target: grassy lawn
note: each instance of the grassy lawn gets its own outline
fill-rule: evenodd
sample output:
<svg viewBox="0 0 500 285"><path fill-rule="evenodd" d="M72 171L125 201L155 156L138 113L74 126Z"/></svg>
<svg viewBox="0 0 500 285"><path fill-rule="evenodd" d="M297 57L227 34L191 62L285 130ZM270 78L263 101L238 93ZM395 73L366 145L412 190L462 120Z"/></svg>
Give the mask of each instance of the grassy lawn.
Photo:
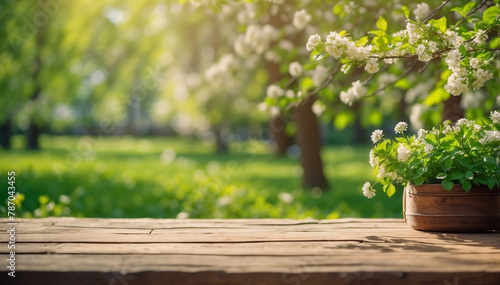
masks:
<svg viewBox="0 0 500 285"><path fill-rule="evenodd" d="M95 138L81 137L54 137L44 136L41 141L42 151L28 151L21 148L21 137L16 137L14 150L0 150L0 168L3 181L7 182L7 171L16 170L16 191L20 194L16 201L21 207L20 216L56 216L63 215L87 217L141 217L174 218L179 214L193 218L308 218L367 217L401 217L401 190L390 199L381 191L372 199L365 198L361 192L361 185L368 180L373 181L373 174L368 161L369 146L332 146L324 148L323 155L325 169L330 185L327 189L305 189L300 186L301 170L299 160L287 157L277 157L269 153L265 143L254 141L231 145L231 153L222 155L214 154L212 145L203 142L177 138L144 138L122 137ZM7 196L6 191L2 191L0 198L5 201ZM5 213L5 202L0 210Z"/></svg>

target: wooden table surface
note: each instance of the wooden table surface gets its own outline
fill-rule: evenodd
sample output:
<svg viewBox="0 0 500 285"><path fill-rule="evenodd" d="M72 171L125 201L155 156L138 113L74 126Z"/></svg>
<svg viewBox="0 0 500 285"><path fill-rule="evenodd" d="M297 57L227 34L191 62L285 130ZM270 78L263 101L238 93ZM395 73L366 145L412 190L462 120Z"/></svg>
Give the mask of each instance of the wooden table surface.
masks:
<svg viewBox="0 0 500 285"><path fill-rule="evenodd" d="M157 284L443 284L447 285L464 284L500 284L500 232L475 234L431 233L412 230L400 219L354 219L320 220L258 219L219 220L56 218L39 219L18 219L16 229L16 278L8 277L7 261L9 250L5 242L9 239L7 219L0 219L2 259L0 277L0 284L104 284L108 285Z"/></svg>

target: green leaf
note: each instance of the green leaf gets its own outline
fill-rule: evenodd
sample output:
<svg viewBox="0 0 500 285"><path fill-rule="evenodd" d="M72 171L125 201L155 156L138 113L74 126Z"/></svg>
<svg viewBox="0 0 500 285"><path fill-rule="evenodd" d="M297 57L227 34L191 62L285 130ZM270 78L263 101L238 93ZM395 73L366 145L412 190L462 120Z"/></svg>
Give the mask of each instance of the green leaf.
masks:
<svg viewBox="0 0 500 285"><path fill-rule="evenodd" d="M467 16L466 15L466 12L465 14L463 8L459 7L456 7L450 10L453 11L457 12L463 17Z"/></svg>
<svg viewBox="0 0 500 285"><path fill-rule="evenodd" d="M391 183L392 184L388 184L383 187L384 192L386 192L386 194L390 197L394 194L396 190L395 186Z"/></svg>
<svg viewBox="0 0 500 285"><path fill-rule="evenodd" d="M452 191L450 190L454 187L454 183L450 181L444 180L443 180L441 184L442 184L443 188L448 191Z"/></svg>
<svg viewBox="0 0 500 285"><path fill-rule="evenodd" d="M452 159L448 159L444 161L444 165L443 169L448 170L450 169L453 163L453 160Z"/></svg>
<svg viewBox="0 0 500 285"><path fill-rule="evenodd" d="M462 182L461 187L462 185L463 190L466 190L464 191L469 192L471 188L471 184L470 182L466 180L467 181Z"/></svg>
<svg viewBox="0 0 500 285"><path fill-rule="evenodd" d="M373 31L369 31L368 33L373 34L377 36L381 37L385 36L385 32L381 30L371 30Z"/></svg>
<svg viewBox="0 0 500 285"><path fill-rule="evenodd" d="M445 173L439 173L436 177L436 179L445 179L447 176L447 174Z"/></svg>
<svg viewBox="0 0 500 285"><path fill-rule="evenodd" d="M496 183L494 178L490 177L488 177L488 179L487 186L488 186L490 190L495 186L495 182Z"/></svg>
<svg viewBox="0 0 500 285"><path fill-rule="evenodd" d="M439 30L443 33L447 32L446 31L447 24L447 20L446 17L443 17L437 20L437 26Z"/></svg>
<svg viewBox="0 0 500 285"><path fill-rule="evenodd" d="M465 15L464 18L467 14L468 13L469 13L475 5L477 3L473 2L471 2L467 3L463 8L463 11Z"/></svg>
<svg viewBox="0 0 500 285"><path fill-rule="evenodd" d="M459 171L455 171L457 172L453 172L451 175L451 180L456 180L464 178L465 175L463 175L465 174Z"/></svg>
<svg viewBox="0 0 500 285"><path fill-rule="evenodd" d="M492 165L496 165L496 159L492 156L486 156L484 159L485 162Z"/></svg>
<svg viewBox="0 0 500 285"><path fill-rule="evenodd" d="M380 30L385 31L387 30L387 22L384 17L380 16L376 23L376 25Z"/></svg>
<svg viewBox="0 0 500 285"><path fill-rule="evenodd" d="M361 38L356 42L356 46L361 47L365 46L368 42L368 36L366 36Z"/></svg>
<svg viewBox="0 0 500 285"><path fill-rule="evenodd" d="M467 51L465 47L463 46L465 45L460 45L459 49L460 53L464 56L467 56Z"/></svg>
<svg viewBox="0 0 500 285"><path fill-rule="evenodd" d="M483 20L486 24L490 24L494 22L497 17L499 16L500 12L500 7L494 6L487 8L483 13Z"/></svg>
<svg viewBox="0 0 500 285"><path fill-rule="evenodd" d="M420 177L414 180L415 185L419 186L423 184L424 182L424 178L422 177Z"/></svg>
<svg viewBox="0 0 500 285"><path fill-rule="evenodd" d="M320 60L328 53L326 52L321 52L321 53L314 55L313 59L316 60Z"/></svg>
<svg viewBox="0 0 500 285"><path fill-rule="evenodd" d="M408 20L410 13L410 12L408 8L406 7L408 6L402 6L401 8L405 16L405 18L407 18Z"/></svg>
<svg viewBox="0 0 500 285"><path fill-rule="evenodd" d="M333 12L334 14L339 15L343 13L344 13L343 5L339 4L336 4L333 8Z"/></svg>
<svg viewBox="0 0 500 285"><path fill-rule="evenodd" d="M465 174L465 178L468 180L472 180L474 177L474 173L471 171L467 171Z"/></svg>

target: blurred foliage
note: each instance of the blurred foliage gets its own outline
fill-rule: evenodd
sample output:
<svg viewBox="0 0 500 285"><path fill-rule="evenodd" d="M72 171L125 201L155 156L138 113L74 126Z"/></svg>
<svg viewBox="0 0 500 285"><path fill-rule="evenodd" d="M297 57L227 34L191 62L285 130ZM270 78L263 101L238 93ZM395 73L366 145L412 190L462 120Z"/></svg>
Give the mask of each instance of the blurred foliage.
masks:
<svg viewBox="0 0 500 285"><path fill-rule="evenodd" d="M295 158L288 157L278 158L267 153L267 145L261 142L253 141L231 144L232 154L214 155L209 144L192 140L164 138L138 139L131 137L120 138L110 137L100 139L95 136L93 147L84 151L67 146L79 146L90 137L42 137L43 151L31 152L22 149L24 142L22 137L17 136L14 141L15 149L8 152L0 150L0 165L1 179L7 180L6 173L11 170L16 170L17 208L19 217L67 216L86 217L145 217L168 218L184 217L197 218L302 218L375 217L401 217L401 191L391 198L381 194L369 200L362 195L359 185L374 177L367 161L369 146L350 147L346 146L327 147L323 151L326 175L335 182L333 188L303 191L297 178L302 175ZM3 202L7 199L7 194L2 192L0 198ZM4 202L0 211L5 211Z"/></svg>

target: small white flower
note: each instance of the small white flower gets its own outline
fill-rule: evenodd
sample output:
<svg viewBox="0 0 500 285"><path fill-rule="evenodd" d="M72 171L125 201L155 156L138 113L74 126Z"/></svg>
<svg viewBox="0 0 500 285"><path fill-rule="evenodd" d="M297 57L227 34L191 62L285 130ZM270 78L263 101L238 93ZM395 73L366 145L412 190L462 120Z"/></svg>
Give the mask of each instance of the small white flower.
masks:
<svg viewBox="0 0 500 285"><path fill-rule="evenodd" d="M376 58L370 58L368 62L365 67L365 69L368 73L373 74L379 71L379 66Z"/></svg>
<svg viewBox="0 0 500 285"><path fill-rule="evenodd" d="M383 136L383 131L379 129L372 131L371 139L374 144L375 144L381 140L382 140Z"/></svg>
<svg viewBox="0 0 500 285"><path fill-rule="evenodd" d="M406 122L399 122L395 127L394 131L395 131L396 135L398 133L402 133L406 131L407 131L408 125Z"/></svg>
<svg viewBox="0 0 500 285"><path fill-rule="evenodd" d="M493 76L494 75L490 72L480 68L474 71L474 75L476 78L476 79L473 83L474 90L475 90L483 86L486 81L490 80Z"/></svg>
<svg viewBox="0 0 500 285"><path fill-rule="evenodd" d="M289 204L293 201L293 196L289 193L284 192L280 192L278 195L279 199L283 202Z"/></svg>
<svg viewBox="0 0 500 285"><path fill-rule="evenodd" d="M188 219L189 217L189 213L183 211L179 213L178 213L176 217L178 219Z"/></svg>
<svg viewBox="0 0 500 285"><path fill-rule="evenodd" d="M59 201L64 204L69 204L71 200L69 197L63 194L64 195L60 195L59 197Z"/></svg>
<svg viewBox="0 0 500 285"><path fill-rule="evenodd" d="M416 18L423 20L429 13L430 9L429 5L427 3L421 2L423 3L417 4L416 8L413 12Z"/></svg>
<svg viewBox="0 0 500 285"><path fill-rule="evenodd" d="M369 157L369 162L372 168L376 168L375 167L378 163L378 159L374 154L373 150L370 150Z"/></svg>
<svg viewBox="0 0 500 285"><path fill-rule="evenodd" d="M267 97L274 98L278 98L284 95L284 90L279 87L280 86L275 85L271 85L267 87L266 93Z"/></svg>
<svg viewBox="0 0 500 285"><path fill-rule="evenodd" d="M423 129L419 129L418 133L417 134L417 138L416 140L421 142L424 141L425 137L428 132L427 130Z"/></svg>
<svg viewBox="0 0 500 285"><path fill-rule="evenodd" d="M474 69L478 69L480 67L480 63L478 59L476 58L471 58L470 61L470 66Z"/></svg>
<svg viewBox="0 0 500 285"><path fill-rule="evenodd" d="M290 89L285 92L285 96L288 98L295 98L295 94L293 90Z"/></svg>
<svg viewBox="0 0 500 285"><path fill-rule="evenodd" d="M363 195L368 198L372 198L376 195L375 193L375 189L372 188L370 183L368 182L367 182L362 186Z"/></svg>
<svg viewBox="0 0 500 285"><path fill-rule="evenodd" d="M305 28L309 23L311 20L311 15L309 15L305 9L303 9L294 13L293 24L297 29L301 30Z"/></svg>
<svg viewBox="0 0 500 285"><path fill-rule="evenodd" d="M404 162L408 160L408 159L411 155L411 151L407 148L404 145L400 144L397 150L398 152L398 160Z"/></svg>
<svg viewBox="0 0 500 285"><path fill-rule="evenodd" d="M289 72L292 77L297 77L301 75L303 70L301 64L299 62L295 61L289 64Z"/></svg>
<svg viewBox="0 0 500 285"><path fill-rule="evenodd" d="M475 43L480 44L487 40L488 38L488 34L487 36L486 32L479 28L473 40Z"/></svg>
<svg viewBox="0 0 500 285"><path fill-rule="evenodd" d="M434 148L433 146L429 144L425 144L424 148L424 152L426 153L430 153Z"/></svg>
<svg viewBox="0 0 500 285"><path fill-rule="evenodd" d="M318 116L322 115L325 110L326 110L326 106L321 102L316 100L312 106L312 111Z"/></svg>
<svg viewBox="0 0 500 285"><path fill-rule="evenodd" d="M492 142L496 142L500 141L500 131L486 131L483 137L479 141L482 145Z"/></svg>
<svg viewBox="0 0 500 285"><path fill-rule="evenodd" d="M311 35L308 39L308 41L306 45L307 50L310 51L314 50L314 49L321 41L321 36L317 34L313 35Z"/></svg>
<svg viewBox="0 0 500 285"><path fill-rule="evenodd" d="M494 111L490 113L490 118L494 124L500 124L500 113L498 111Z"/></svg>
<svg viewBox="0 0 500 285"><path fill-rule="evenodd" d="M346 104L350 106L356 101L357 101L366 95L366 89L358 79L357 81L353 82L352 87L350 88L346 91L341 91L340 96L341 101Z"/></svg>

